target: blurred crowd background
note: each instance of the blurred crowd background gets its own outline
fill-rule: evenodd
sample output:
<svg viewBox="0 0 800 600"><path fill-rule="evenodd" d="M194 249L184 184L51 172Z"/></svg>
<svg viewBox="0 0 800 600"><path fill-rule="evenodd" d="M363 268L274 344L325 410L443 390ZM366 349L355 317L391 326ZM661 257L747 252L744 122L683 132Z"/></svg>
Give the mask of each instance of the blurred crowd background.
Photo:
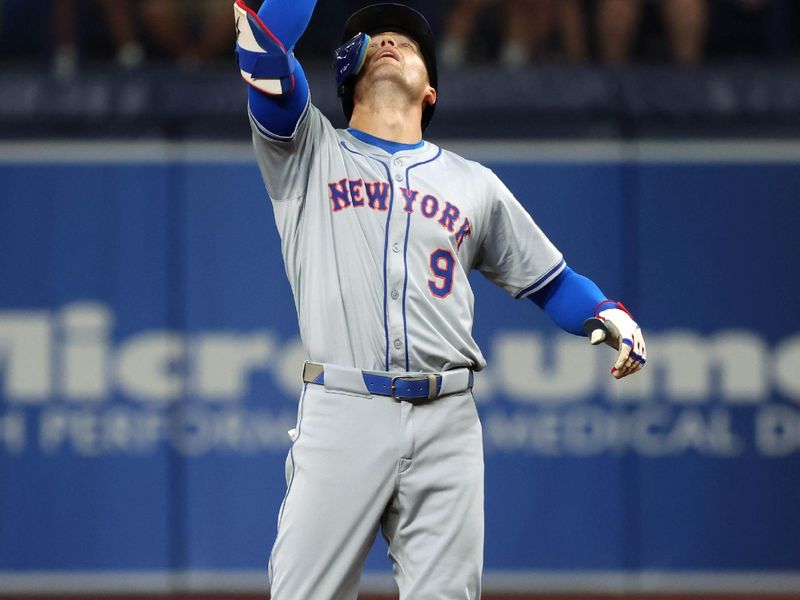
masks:
<svg viewBox="0 0 800 600"><path fill-rule="evenodd" d="M444 67L493 64L513 69L536 63L593 63L615 65L629 63L671 63L688 66L721 61L792 61L800 51L800 5L790 0L445 0L433 2L408 2L426 12L440 41L440 60ZM233 33L230 0L0 0L0 50L3 63L46 67L62 78L74 75L78 69L113 63L130 70L151 63L176 62L185 68L232 61ZM315 16L297 51L304 60L327 60L338 39L340 29L347 14L368 3L360 0L328 0L319 2ZM257 8L259 0L249 0Z"/></svg>
<svg viewBox="0 0 800 600"><path fill-rule="evenodd" d="M431 2L407 0L429 18L439 43L440 109L429 133L434 137L491 137L588 138L698 136L782 137L800 135L800 89L797 85L800 53L800 3L790 0L446 0ZM177 139L218 138L244 139L248 134L242 89L235 66L231 0L0 0L0 137L149 137ZM347 15L369 2L362 0L320 0L308 29L295 50L306 69L317 106L339 126L344 125L333 85L331 58ZM256 10L261 0L246 0Z"/></svg>

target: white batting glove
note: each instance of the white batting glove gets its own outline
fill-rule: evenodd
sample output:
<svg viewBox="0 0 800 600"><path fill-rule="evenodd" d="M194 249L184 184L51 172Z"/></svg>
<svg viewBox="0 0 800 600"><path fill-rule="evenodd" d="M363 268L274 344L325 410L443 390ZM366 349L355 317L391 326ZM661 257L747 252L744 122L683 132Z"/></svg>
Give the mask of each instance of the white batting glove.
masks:
<svg viewBox="0 0 800 600"><path fill-rule="evenodd" d="M641 370L646 362L646 347L641 329L624 306L617 301L617 308L611 308L599 311L596 318L602 322L602 326L587 328L591 344L596 345L604 342L619 351L616 362L610 371L613 377L620 379Z"/></svg>
<svg viewBox="0 0 800 600"><path fill-rule="evenodd" d="M295 61L293 53L287 51L283 44L268 28L255 12L246 5L243 0L234 0L234 14L236 33L236 53L241 75L247 83L260 91L273 96L287 94L293 90Z"/></svg>

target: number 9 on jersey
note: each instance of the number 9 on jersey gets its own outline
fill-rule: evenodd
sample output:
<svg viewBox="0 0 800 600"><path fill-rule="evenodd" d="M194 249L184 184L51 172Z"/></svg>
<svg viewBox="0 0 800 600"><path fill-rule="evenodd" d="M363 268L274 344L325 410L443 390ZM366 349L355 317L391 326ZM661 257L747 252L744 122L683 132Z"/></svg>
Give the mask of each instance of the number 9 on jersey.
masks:
<svg viewBox="0 0 800 600"><path fill-rule="evenodd" d="M430 254L430 267L435 279L428 279L428 286L432 294L439 298L445 298L452 292L455 259L451 251L443 248L439 248Z"/></svg>

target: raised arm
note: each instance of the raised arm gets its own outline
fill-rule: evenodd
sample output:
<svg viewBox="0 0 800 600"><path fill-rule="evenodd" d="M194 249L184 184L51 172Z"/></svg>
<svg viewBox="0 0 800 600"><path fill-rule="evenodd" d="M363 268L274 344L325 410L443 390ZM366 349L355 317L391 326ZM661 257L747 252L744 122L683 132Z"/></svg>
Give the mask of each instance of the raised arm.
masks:
<svg viewBox="0 0 800 600"><path fill-rule="evenodd" d="M235 0L235 12L237 35L237 51L242 76L249 85L249 110L255 124L264 135L281 140L291 139L309 101L309 89L305 74L301 66L294 58L293 52L295 45L306 29L315 8L316 0L265 0L257 13L248 8L242 0Z"/></svg>

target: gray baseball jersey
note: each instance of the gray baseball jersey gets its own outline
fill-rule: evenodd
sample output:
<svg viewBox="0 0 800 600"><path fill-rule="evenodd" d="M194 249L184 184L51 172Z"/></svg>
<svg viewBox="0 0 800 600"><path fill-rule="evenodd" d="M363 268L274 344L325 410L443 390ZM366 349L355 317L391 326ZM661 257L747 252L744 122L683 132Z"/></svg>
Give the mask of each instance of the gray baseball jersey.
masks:
<svg viewBox="0 0 800 600"><path fill-rule="evenodd" d="M426 142L392 154L334 126L310 103L291 139L277 139L252 119L257 160L273 206L287 272L294 296L302 340L309 360L374 371L413 372L439 372L462 367L480 370L486 363L471 333L475 306L468 275L474 267L517 299L541 289L565 267L563 257L500 180L487 168Z"/></svg>

